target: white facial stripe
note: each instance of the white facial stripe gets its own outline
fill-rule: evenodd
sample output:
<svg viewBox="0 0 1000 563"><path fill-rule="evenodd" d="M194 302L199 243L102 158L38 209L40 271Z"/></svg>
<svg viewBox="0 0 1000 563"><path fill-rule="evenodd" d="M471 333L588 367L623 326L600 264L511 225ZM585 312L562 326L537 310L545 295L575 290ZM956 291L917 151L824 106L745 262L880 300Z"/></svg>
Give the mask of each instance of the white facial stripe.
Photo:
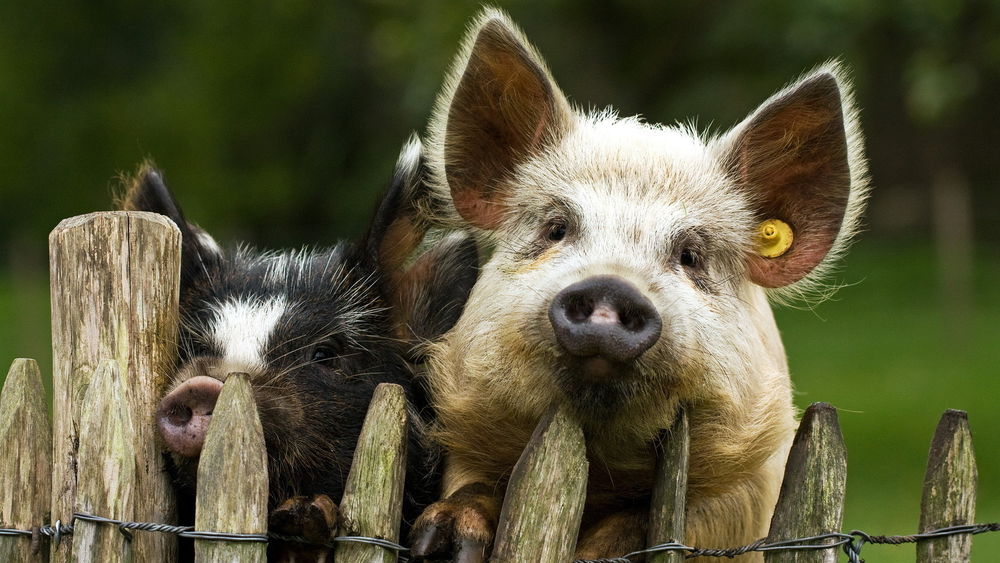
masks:
<svg viewBox="0 0 1000 563"><path fill-rule="evenodd" d="M222 353L219 371L221 375L233 372L262 372L266 367L265 355L270 337L278 321L287 309L286 299L282 296L265 300L248 300L236 299L225 302L215 308L215 316L211 325L211 337Z"/></svg>

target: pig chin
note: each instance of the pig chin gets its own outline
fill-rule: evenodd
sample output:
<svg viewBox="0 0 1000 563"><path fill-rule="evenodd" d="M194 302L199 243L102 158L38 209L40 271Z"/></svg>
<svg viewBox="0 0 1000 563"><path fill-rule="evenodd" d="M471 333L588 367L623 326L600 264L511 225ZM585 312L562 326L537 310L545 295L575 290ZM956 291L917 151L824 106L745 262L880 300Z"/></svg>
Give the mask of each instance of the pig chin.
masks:
<svg viewBox="0 0 1000 563"><path fill-rule="evenodd" d="M636 366L613 363L599 357L589 358L580 358L568 357L554 373L555 380L564 397L581 415L597 415L610 409L616 409L626 406L631 397L635 397L640 390L640 377Z"/></svg>

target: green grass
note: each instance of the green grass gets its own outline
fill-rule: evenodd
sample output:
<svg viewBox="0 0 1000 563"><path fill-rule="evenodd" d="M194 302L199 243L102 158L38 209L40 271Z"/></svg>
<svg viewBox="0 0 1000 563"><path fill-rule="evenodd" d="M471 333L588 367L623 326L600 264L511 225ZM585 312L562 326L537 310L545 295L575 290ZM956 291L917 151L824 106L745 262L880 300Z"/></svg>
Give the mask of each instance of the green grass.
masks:
<svg viewBox="0 0 1000 563"><path fill-rule="evenodd" d="M929 444L939 416L949 407L968 411L978 456L980 483L977 521L1000 521L1000 359L1000 254L982 252L977 258L972 311L966 319L955 319L939 289L933 251L928 244L887 245L863 242L854 249L840 278L849 285L814 310L781 309L776 312L788 352L799 407L823 400L840 408L840 418L849 453L849 472L845 529L859 528L873 534L898 534L916 532L923 473ZM50 372L48 333L47 279L43 275L12 277L4 273L0 280L0 359L7 364L16 356L36 356L47 376ZM867 560L886 563L913 561L914 547L865 546ZM976 537L973 553L976 561L1000 561L1000 532Z"/></svg>

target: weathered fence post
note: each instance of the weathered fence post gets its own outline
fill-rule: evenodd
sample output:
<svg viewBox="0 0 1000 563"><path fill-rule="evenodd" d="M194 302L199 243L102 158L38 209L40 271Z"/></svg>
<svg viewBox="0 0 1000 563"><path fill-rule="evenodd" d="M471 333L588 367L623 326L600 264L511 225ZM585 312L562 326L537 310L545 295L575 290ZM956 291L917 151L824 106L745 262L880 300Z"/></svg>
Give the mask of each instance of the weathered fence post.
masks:
<svg viewBox="0 0 1000 563"><path fill-rule="evenodd" d="M804 413L790 451L778 500L768 536L768 541L778 541L841 531L843 507L846 488L846 452L836 410L827 403L814 403ZM773 551L765 553L765 560L770 563L783 562L807 563L818 562L836 563L838 556L837 549L800 551Z"/></svg>
<svg viewBox="0 0 1000 563"><path fill-rule="evenodd" d="M974 450L966 413L958 410L947 410L941 418L931 445L924 482L919 529L922 533L935 528L974 523L977 488L977 472ZM957 563L969 561L972 541L971 535L954 535L935 539L920 541L917 545L917 563Z"/></svg>
<svg viewBox="0 0 1000 563"><path fill-rule="evenodd" d="M132 439L135 432L125 397L127 391L118 365L113 359L101 363L91 380L81 407L80 419L76 501L76 511L121 520L133 519L136 488L136 456L135 445ZM132 543L113 525L76 520L72 540L74 561L108 563L131 560Z"/></svg>
<svg viewBox="0 0 1000 563"><path fill-rule="evenodd" d="M682 409L668 433L663 437L656 467L655 481L651 504L649 529L647 536L647 546L652 547L672 540L683 543L689 458L689 428L686 410ZM648 563L681 563L687 555L679 550L654 554L647 557Z"/></svg>
<svg viewBox="0 0 1000 563"><path fill-rule="evenodd" d="M373 537L398 542L401 522L407 446L407 423L406 400L402 386L384 383L377 386L373 395L358 442L340 506L341 521L340 535ZM395 552L378 546L351 542L343 542L336 545L335 560L339 563L393 562L398 559Z"/></svg>
<svg viewBox="0 0 1000 563"><path fill-rule="evenodd" d="M197 476L197 492L195 530L200 531L248 534L267 534L268 477L266 452L262 428L250 385L245 374L230 374L226 380L214 411L200 457ZM200 562L266 562L267 544L262 542L232 542L195 539L195 561Z"/></svg>
<svg viewBox="0 0 1000 563"><path fill-rule="evenodd" d="M37 363L31 359L15 359L11 366L0 395L0 441L3 453L0 462L0 526L26 530L48 523L51 491L51 430L40 372ZM0 536L0 561L43 561L48 559L48 542L42 541L34 546L30 537Z"/></svg>
<svg viewBox="0 0 1000 563"><path fill-rule="evenodd" d="M173 494L158 446L153 414L175 358L180 252L180 234L174 223L160 215L137 212L107 212L80 216L63 220L49 235L53 344L53 448L52 519L71 523L76 491L76 469L80 404L100 360L115 359L125 384L125 397L134 430L133 447L138 457L134 499L134 518L145 521L170 523L175 519ZM172 560L176 557L176 539L167 534L137 534L133 546L133 556L139 561ZM71 542L64 542L51 553L53 562L69 562Z"/></svg>
<svg viewBox="0 0 1000 563"><path fill-rule="evenodd" d="M588 465L583 430L564 408L553 407L539 422L512 473L502 507L495 545L491 561L499 563L524 561L562 563L571 560L574 554L584 505L588 473Z"/></svg>

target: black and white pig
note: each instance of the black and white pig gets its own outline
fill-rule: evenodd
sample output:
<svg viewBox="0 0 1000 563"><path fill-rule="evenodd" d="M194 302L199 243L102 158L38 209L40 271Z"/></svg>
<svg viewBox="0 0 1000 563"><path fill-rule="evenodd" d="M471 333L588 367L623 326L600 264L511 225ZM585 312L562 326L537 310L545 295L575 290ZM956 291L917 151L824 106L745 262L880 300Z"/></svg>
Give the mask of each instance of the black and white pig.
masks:
<svg viewBox="0 0 1000 563"><path fill-rule="evenodd" d="M197 462L216 400L228 373L247 372L262 422L268 457L272 530L323 542L336 530L336 501L341 497L360 429L375 387L384 381L403 385L413 406L406 488L406 514L409 518L437 492L433 456L422 438L421 408L426 404L407 358L413 346L449 329L458 317L476 276L477 254L474 243L460 236L445 237L406 268L407 260L425 234L409 206L409 196L422 177L420 141L414 136L403 148L391 183L364 237L356 244L340 243L330 248L264 252L243 248L226 253L206 232L188 222L165 184L161 172L149 165L142 166L121 203L122 209L158 212L172 219L182 232L179 360L173 384L162 400L156 420L182 489L193 492Z"/></svg>
<svg viewBox="0 0 1000 563"><path fill-rule="evenodd" d="M769 301L821 288L821 276L848 247L869 191L862 137L847 75L837 62L824 65L779 91L730 131L711 138L685 126L661 126L618 116L611 110L584 112L570 106L537 52L503 13L488 8L473 23L437 101L426 145L430 178L421 209L448 225L471 227L494 248L457 324L431 350L428 376L439 423L434 434L447 450L443 500L427 510L414 528L412 553L419 557L452 556L463 562L482 561L489 551L507 478L542 414L556 401L567 405L586 431L591 473L577 557L615 557L644 546L658 432L671 426L681 404L690 407L690 466L684 543L708 547L740 546L765 535L796 423L787 363Z"/></svg>

